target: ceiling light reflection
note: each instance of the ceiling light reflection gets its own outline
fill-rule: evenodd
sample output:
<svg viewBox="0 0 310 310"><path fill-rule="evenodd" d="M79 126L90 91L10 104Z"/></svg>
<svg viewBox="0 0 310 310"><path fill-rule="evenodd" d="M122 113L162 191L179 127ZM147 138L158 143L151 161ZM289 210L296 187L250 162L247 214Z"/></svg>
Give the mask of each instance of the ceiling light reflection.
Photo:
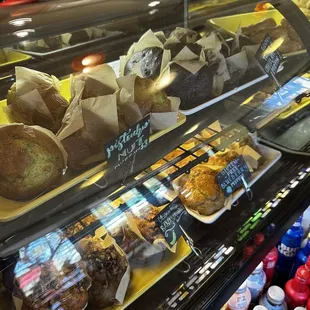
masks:
<svg viewBox="0 0 310 310"><path fill-rule="evenodd" d="M284 37L281 37L272 42L270 46L262 53L262 56L265 57L277 50L282 44L284 41Z"/></svg>
<svg viewBox="0 0 310 310"><path fill-rule="evenodd" d="M160 1L153 1L148 4L149 7L154 7L159 4L160 4Z"/></svg>
<svg viewBox="0 0 310 310"><path fill-rule="evenodd" d="M14 32L12 33L18 37L23 38L28 36L30 32L31 33L33 33L36 31L33 29L26 29L22 30Z"/></svg>
<svg viewBox="0 0 310 310"><path fill-rule="evenodd" d="M13 20L12 20L8 22L11 25L18 27L24 26L26 24L32 22L32 18L18 18Z"/></svg>

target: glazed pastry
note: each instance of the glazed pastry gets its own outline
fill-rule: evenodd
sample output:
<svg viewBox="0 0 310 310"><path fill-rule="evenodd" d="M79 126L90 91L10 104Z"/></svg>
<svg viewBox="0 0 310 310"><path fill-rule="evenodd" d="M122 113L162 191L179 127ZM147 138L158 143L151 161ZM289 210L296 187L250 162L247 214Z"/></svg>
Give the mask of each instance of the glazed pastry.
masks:
<svg viewBox="0 0 310 310"><path fill-rule="evenodd" d="M180 199L184 205L191 209L196 211L203 215L210 215L214 213L218 210L224 207L225 197L216 180L217 172L202 164L193 168L190 173L188 177L183 180L178 191Z"/></svg>

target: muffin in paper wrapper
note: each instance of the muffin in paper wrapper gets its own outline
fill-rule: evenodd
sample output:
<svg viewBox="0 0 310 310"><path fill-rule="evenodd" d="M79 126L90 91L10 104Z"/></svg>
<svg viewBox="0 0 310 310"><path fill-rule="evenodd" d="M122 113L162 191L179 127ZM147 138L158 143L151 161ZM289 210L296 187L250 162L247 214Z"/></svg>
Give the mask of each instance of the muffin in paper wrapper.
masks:
<svg viewBox="0 0 310 310"><path fill-rule="evenodd" d="M106 224L106 228L120 246L128 256L132 264L147 266L148 265L157 264L165 257L165 253L167 249L174 254L176 250L176 244L172 247L165 241L164 237L160 232L153 219L165 206L159 207L155 207L148 203L146 199L139 194L135 194L133 200L127 202L131 207L124 213L120 211L117 217L118 219L118 225L115 229L111 224ZM118 213L117 207L114 211ZM128 200L124 196L123 200ZM139 205L141 208L139 211Z"/></svg>
<svg viewBox="0 0 310 310"><path fill-rule="evenodd" d="M120 133L117 109L117 95L116 93L117 85L115 81L116 78L112 68L107 65L103 65L95 68L90 74L91 84L95 83L98 87L95 88L100 95L96 97L96 92L93 93L94 87L85 93L88 81L88 75L83 75L71 78L71 88L74 96L70 105L63 119L61 128L57 134L68 154L68 167L75 169L81 169L95 162L104 160L103 145L109 141Z"/></svg>
<svg viewBox="0 0 310 310"><path fill-rule="evenodd" d="M130 280L130 267L125 254L112 237L107 233L104 237L88 237L81 240L77 246L85 261L87 270L92 280L92 286L89 290L89 307L92 309L100 309L111 306L115 304L121 305L123 303Z"/></svg>
<svg viewBox="0 0 310 310"><path fill-rule="evenodd" d="M175 125L178 119L178 111L180 103L180 99L176 97L168 97L155 82L150 79L142 79L134 74L133 74L116 79L120 88L118 105L119 113L122 113L122 121L125 126L130 127L147 115L150 114L150 124L152 132L154 132L168 128Z"/></svg>
<svg viewBox="0 0 310 310"><path fill-rule="evenodd" d="M88 291L91 285L91 280L87 273L85 263L82 261L81 256L70 241L65 237L59 229L32 242L26 247L19 249L19 258L14 270L15 274L15 282L17 290L17 295L21 296L27 306L31 309L53 309L53 307L61 307L65 310L77 310L86 309L88 302Z"/></svg>
<svg viewBox="0 0 310 310"><path fill-rule="evenodd" d="M24 123L26 125L38 125L48 129L55 133L59 130L64 115L68 106L67 100L59 93L60 83L56 77L37 71L23 67L17 67L15 68L16 76L16 83L11 88L8 93L7 100L7 106L3 108L3 110L10 122Z"/></svg>
<svg viewBox="0 0 310 310"><path fill-rule="evenodd" d="M156 35L152 30L148 30L145 34L142 35L138 42L134 43L130 48L127 54L120 57L120 76L131 74L136 74L141 77L151 78L155 78L159 75L161 70L166 66L171 57L169 50L164 49L164 43L160 40L165 40L165 36L161 32Z"/></svg>

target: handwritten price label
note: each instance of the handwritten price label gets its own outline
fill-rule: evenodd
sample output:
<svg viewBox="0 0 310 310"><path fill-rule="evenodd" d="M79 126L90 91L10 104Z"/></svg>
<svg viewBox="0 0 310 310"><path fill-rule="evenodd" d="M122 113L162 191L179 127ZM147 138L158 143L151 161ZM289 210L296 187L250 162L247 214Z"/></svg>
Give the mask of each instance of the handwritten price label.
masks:
<svg viewBox="0 0 310 310"><path fill-rule="evenodd" d="M170 246L173 246L182 235L182 231L180 228L180 223L185 230L188 227L190 222L192 222L192 218L188 214L186 210L177 197L169 204L159 213L157 215L154 219L155 222L164 236L165 240L167 241Z"/></svg>
<svg viewBox="0 0 310 310"><path fill-rule="evenodd" d="M132 163L137 153L142 151L147 148L149 144L150 128L150 118L151 117L147 116L133 126L111 141L104 146L104 150L108 164L112 168L116 169L128 163Z"/></svg>

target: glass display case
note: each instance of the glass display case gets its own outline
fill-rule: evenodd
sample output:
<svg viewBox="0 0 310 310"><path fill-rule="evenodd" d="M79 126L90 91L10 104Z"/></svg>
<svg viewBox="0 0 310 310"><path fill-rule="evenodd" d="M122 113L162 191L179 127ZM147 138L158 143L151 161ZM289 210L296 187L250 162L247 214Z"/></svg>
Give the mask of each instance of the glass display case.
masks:
<svg viewBox="0 0 310 310"><path fill-rule="evenodd" d="M262 2L247 0L207 1L170 0L152 1L136 0L118 1L60 0L19 2L6 0L0 6L0 259L1 274L0 309L71 309L220 309L309 204L309 106L310 100L309 43L310 27L307 1L279 1Z"/></svg>

